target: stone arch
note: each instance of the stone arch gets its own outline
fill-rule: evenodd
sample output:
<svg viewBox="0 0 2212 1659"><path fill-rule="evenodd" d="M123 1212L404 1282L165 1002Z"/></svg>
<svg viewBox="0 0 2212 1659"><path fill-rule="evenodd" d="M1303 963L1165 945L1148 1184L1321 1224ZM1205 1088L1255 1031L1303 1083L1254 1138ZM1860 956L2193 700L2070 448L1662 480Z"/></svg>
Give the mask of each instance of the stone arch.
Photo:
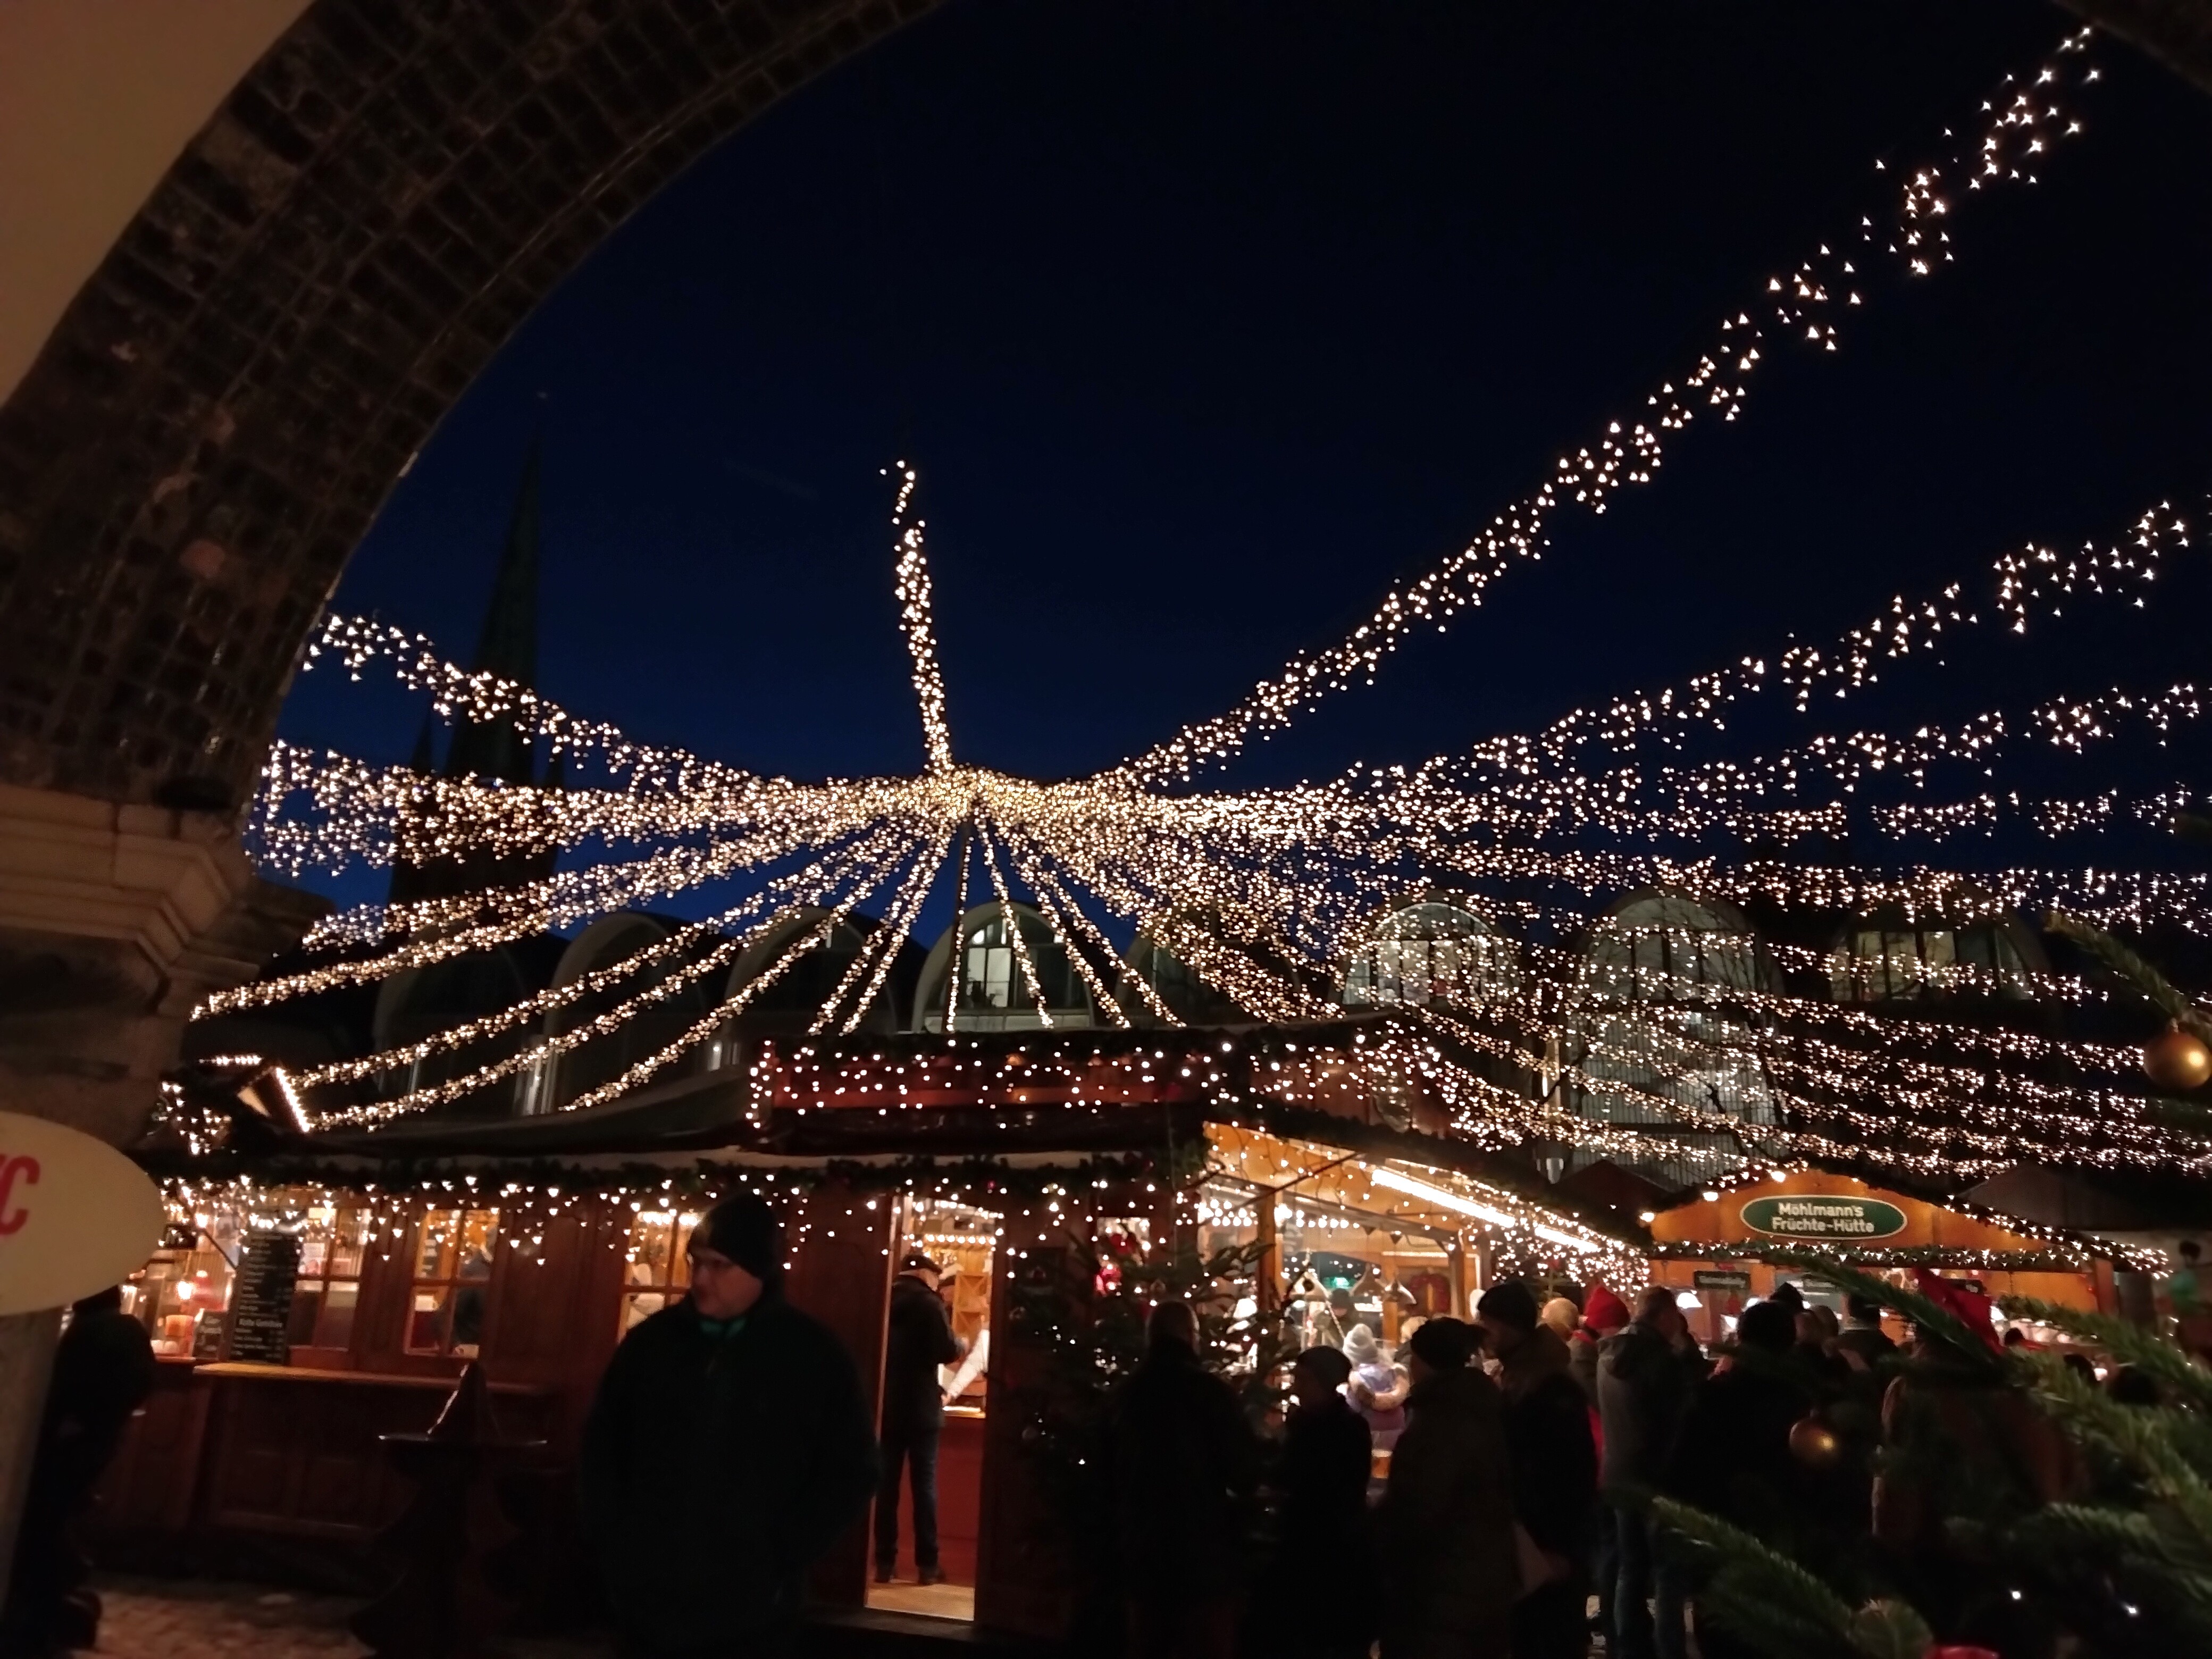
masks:
<svg viewBox="0 0 2212 1659"><path fill-rule="evenodd" d="M222 101L84 286L0 413L0 783L228 813L249 794L303 638L384 497L444 414L534 305L678 170L781 97L937 3L932 0L316 0Z"/></svg>

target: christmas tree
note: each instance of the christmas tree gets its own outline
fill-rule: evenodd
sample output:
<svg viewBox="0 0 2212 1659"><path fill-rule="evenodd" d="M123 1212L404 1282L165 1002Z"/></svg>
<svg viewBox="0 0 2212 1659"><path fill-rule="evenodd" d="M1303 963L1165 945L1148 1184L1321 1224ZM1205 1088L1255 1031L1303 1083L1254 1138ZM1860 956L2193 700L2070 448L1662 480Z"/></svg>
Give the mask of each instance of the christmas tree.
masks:
<svg viewBox="0 0 2212 1659"><path fill-rule="evenodd" d="M1885 1380L1883 1446L1875 1461L1874 1547L1851 1558L1847 1570L1816 1571L1765 1538L1666 1498L1652 1504L1696 1569L1698 1620L1777 1659L1957 1659L2079 1654L2123 1659L2212 1652L2212 1373L2160 1334L2115 1317L2018 1297L1999 1302L2008 1316L2056 1330L2106 1354L2128 1385L2114 1390L2049 1351L1999 1346L1988 1323L1962 1317L1958 1298L1930 1273L1913 1291L1826 1261L1816 1269L1845 1292L1877 1302L1911 1322L1917 1340ZM2164 1089L2201 1085L2212 1022L2152 965L2106 933L2057 915L2049 922L2169 1018L2169 1031L2146 1049L2145 1068ZM1911 1544L1885 1537L1885 1508L1908 1496L1924 1521ZM2166 1107L2175 1118L2203 1122L2204 1108L2175 1097ZM1807 1451L1833 1455L1834 1437L1805 1436Z"/></svg>

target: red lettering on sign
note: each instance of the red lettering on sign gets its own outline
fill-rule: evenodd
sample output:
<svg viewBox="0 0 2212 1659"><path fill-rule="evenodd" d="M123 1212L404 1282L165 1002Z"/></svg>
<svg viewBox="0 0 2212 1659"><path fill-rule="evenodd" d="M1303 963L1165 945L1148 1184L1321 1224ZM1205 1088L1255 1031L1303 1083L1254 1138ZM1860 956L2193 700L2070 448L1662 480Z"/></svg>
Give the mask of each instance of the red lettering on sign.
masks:
<svg viewBox="0 0 2212 1659"><path fill-rule="evenodd" d="M40 1164L35 1158L19 1156L0 1158L0 1237L10 1236L21 1229L27 1220L27 1209L18 1203L10 1207L16 1182L20 1177L27 1185L35 1185L40 1178Z"/></svg>

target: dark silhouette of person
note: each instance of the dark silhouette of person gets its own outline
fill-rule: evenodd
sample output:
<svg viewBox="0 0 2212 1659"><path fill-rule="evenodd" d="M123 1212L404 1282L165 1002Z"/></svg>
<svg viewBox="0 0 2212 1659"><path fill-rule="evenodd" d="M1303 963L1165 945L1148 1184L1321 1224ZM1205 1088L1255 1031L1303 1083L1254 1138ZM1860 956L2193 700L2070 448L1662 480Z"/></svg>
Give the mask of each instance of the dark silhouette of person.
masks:
<svg viewBox="0 0 2212 1659"><path fill-rule="evenodd" d="M1869 1298L1854 1294L1846 1298L1847 1319L1834 1343L1838 1353L1856 1357L1866 1370L1878 1372L1885 1361L1892 1359L1898 1352L1896 1342L1881 1329L1881 1305Z"/></svg>
<svg viewBox="0 0 2212 1659"><path fill-rule="evenodd" d="M642 1321L623 1339L604 1375L585 1428L580 1472L584 1517L625 1659L708 1659L708 1656L769 1656L789 1651L802 1572L863 1511L878 1480L875 1443L856 1367L835 1335L783 1298L781 1229L764 1202L744 1194L711 1209L690 1239L690 1291L683 1301Z"/></svg>
<svg viewBox="0 0 2212 1659"><path fill-rule="evenodd" d="M1492 1659L1508 1651L1509 1612L1519 1589L1508 1450L1500 1392L1486 1376L1469 1365L1476 1344L1472 1328L1457 1319L1441 1317L1425 1322L1410 1340L1407 1426L1393 1449L1390 1474L1378 1517L1385 1594L1382 1648L1384 1659Z"/></svg>
<svg viewBox="0 0 2212 1659"><path fill-rule="evenodd" d="M16 1540L4 1612L0 1612L0 1654L45 1655L95 1645L100 1613L98 1596L87 1587L88 1568L71 1536L72 1526L118 1448L130 1419L151 1391L157 1370L150 1340L140 1322L122 1311L119 1285L77 1301L58 1346Z"/></svg>
<svg viewBox="0 0 2212 1659"><path fill-rule="evenodd" d="M1483 1294L1475 1311L1498 1360L1516 1517L1544 1560L1544 1582L1527 1587L1510 1613L1513 1659L1583 1659L1589 1648L1584 1550L1592 1522L1597 1493L1597 1450L1582 1388L1573 1376L1569 1346L1554 1328L1540 1321L1537 1302L1522 1280L1499 1281Z"/></svg>
<svg viewBox="0 0 2212 1659"><path fill-rule="evenodd" d="M1128 1646L1132 1659L1231 1659L1235 1649L1242 1510L1257 1484L1258 1446L1229 1384L1206 1370L1199 1358L1197 1318L1188 1303L1170 1300L1155 1306L1148 1320L1146 1354L1118 1400L1114 1431L1115 1499L1120 1557L1127 1588Z"/></svg>
<svg viewBox="0 0 2212 1659"><path fill-rule="evenodd" d="M889 1308L881 1432L883 1470L874 1514L876 1582L890 1583L896 1566L902 1464L909 1469L917 1581L925 1585L941 1582L938 1528L936 1470L943 1419L943 1395L938 1368L960 1359L965 1348L951 1331L949 1316L939 1291L940 1268L930 1257L919 1253L906 1255L892 1286Z"/></svg>
<svg viewBox="0 0 2212 1659"><path fill-rule="evenodd" d="M1654 1547L1653 1525L1637 1500L1657 1485L1692 1393L1706 1370L1671 1288L1651 1285L1638 1297L1636 1318L1600 1348L1598 1382L1601 1421L1601 1484L1615 1522L1613 1621L1608 1650L1622 1659L1683 1659L1687 1650L1680 1577Z"/></svg>
<svg viewBox="0 0 2212 1659"><path fill-rule="evenodd" d="M1831 1565L1869 1526L1864 1492L1844 1462L1823 1468L1802 1462L1791 1449L1791 1431L1814 1406L1814 1378L1796 1350L1796 1318L1784 1303L1770 1299L1747 1307L1737 1324L1737 1351L1727 1368L1697 1386L1662 1483L1668 1493L1820 1565ZM1751 1659L1765 1650L1701 1617L1697 1626L1699 1650L1710 1659Z"/></svg>
<svg viewBox="0 0 2212 1659"><path fill-rule="evenodd" d="M1372 1454L1370 1425L1341 1391L1352 1375L1351 1360L1340 1348L1316 1346L1302 1352L1294 1363L1281 1454L1272 1481L1279 1498L1276 1540L1251 1624L1247 1651L1283 1656L1283 1659L1365 1659L1376 1632L1377 1586L1366 1497ZM1325 1575L1329 1592L1318 1599L1310 1595L1317 1574Z"/></svg>

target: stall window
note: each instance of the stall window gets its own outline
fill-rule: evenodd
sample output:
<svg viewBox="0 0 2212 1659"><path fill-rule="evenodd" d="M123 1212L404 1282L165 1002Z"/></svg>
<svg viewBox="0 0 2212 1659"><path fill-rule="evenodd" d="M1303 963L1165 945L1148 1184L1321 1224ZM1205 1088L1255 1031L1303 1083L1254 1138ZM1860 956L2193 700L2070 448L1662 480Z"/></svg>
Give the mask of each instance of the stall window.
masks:
<svg viewBox="0 0 2212 1659"><path fill-rule="evenodd" d="M161 1246L125 1287L125 1310L147 1327L156 1354L180 1358L214 1352L220 1343L241 1231L238 1214L227 1209L197 1212L169 1227Z"/></svg>
<svg viewBox="0 0 2212 1659"><path fill-rule="evenodd" d="M410 1353L477 1357L482 1340L498 1223L497 1209L430 1210L423 1218L415 1265L404 1350Z"/></svg>
<svg viewBox="0 0 2212 1659"><path fill-rule="evenodd" d="M691 1233L702 1218L698 1213L647 1210L633 1218L619 1332L625 1333L646 1318L680 1300L689 1287L689 1266L685 1250Z"/></svg>
<svg viewBox="0 0 2212 1659"><path fill-rule="evenodd" d="M300 1267L291 1309L289 1339L293 1346L344 1349L350 1346L369 1219L367 1210L356 1206L323 1205L311 1206L301 1234Z"/></svg>

